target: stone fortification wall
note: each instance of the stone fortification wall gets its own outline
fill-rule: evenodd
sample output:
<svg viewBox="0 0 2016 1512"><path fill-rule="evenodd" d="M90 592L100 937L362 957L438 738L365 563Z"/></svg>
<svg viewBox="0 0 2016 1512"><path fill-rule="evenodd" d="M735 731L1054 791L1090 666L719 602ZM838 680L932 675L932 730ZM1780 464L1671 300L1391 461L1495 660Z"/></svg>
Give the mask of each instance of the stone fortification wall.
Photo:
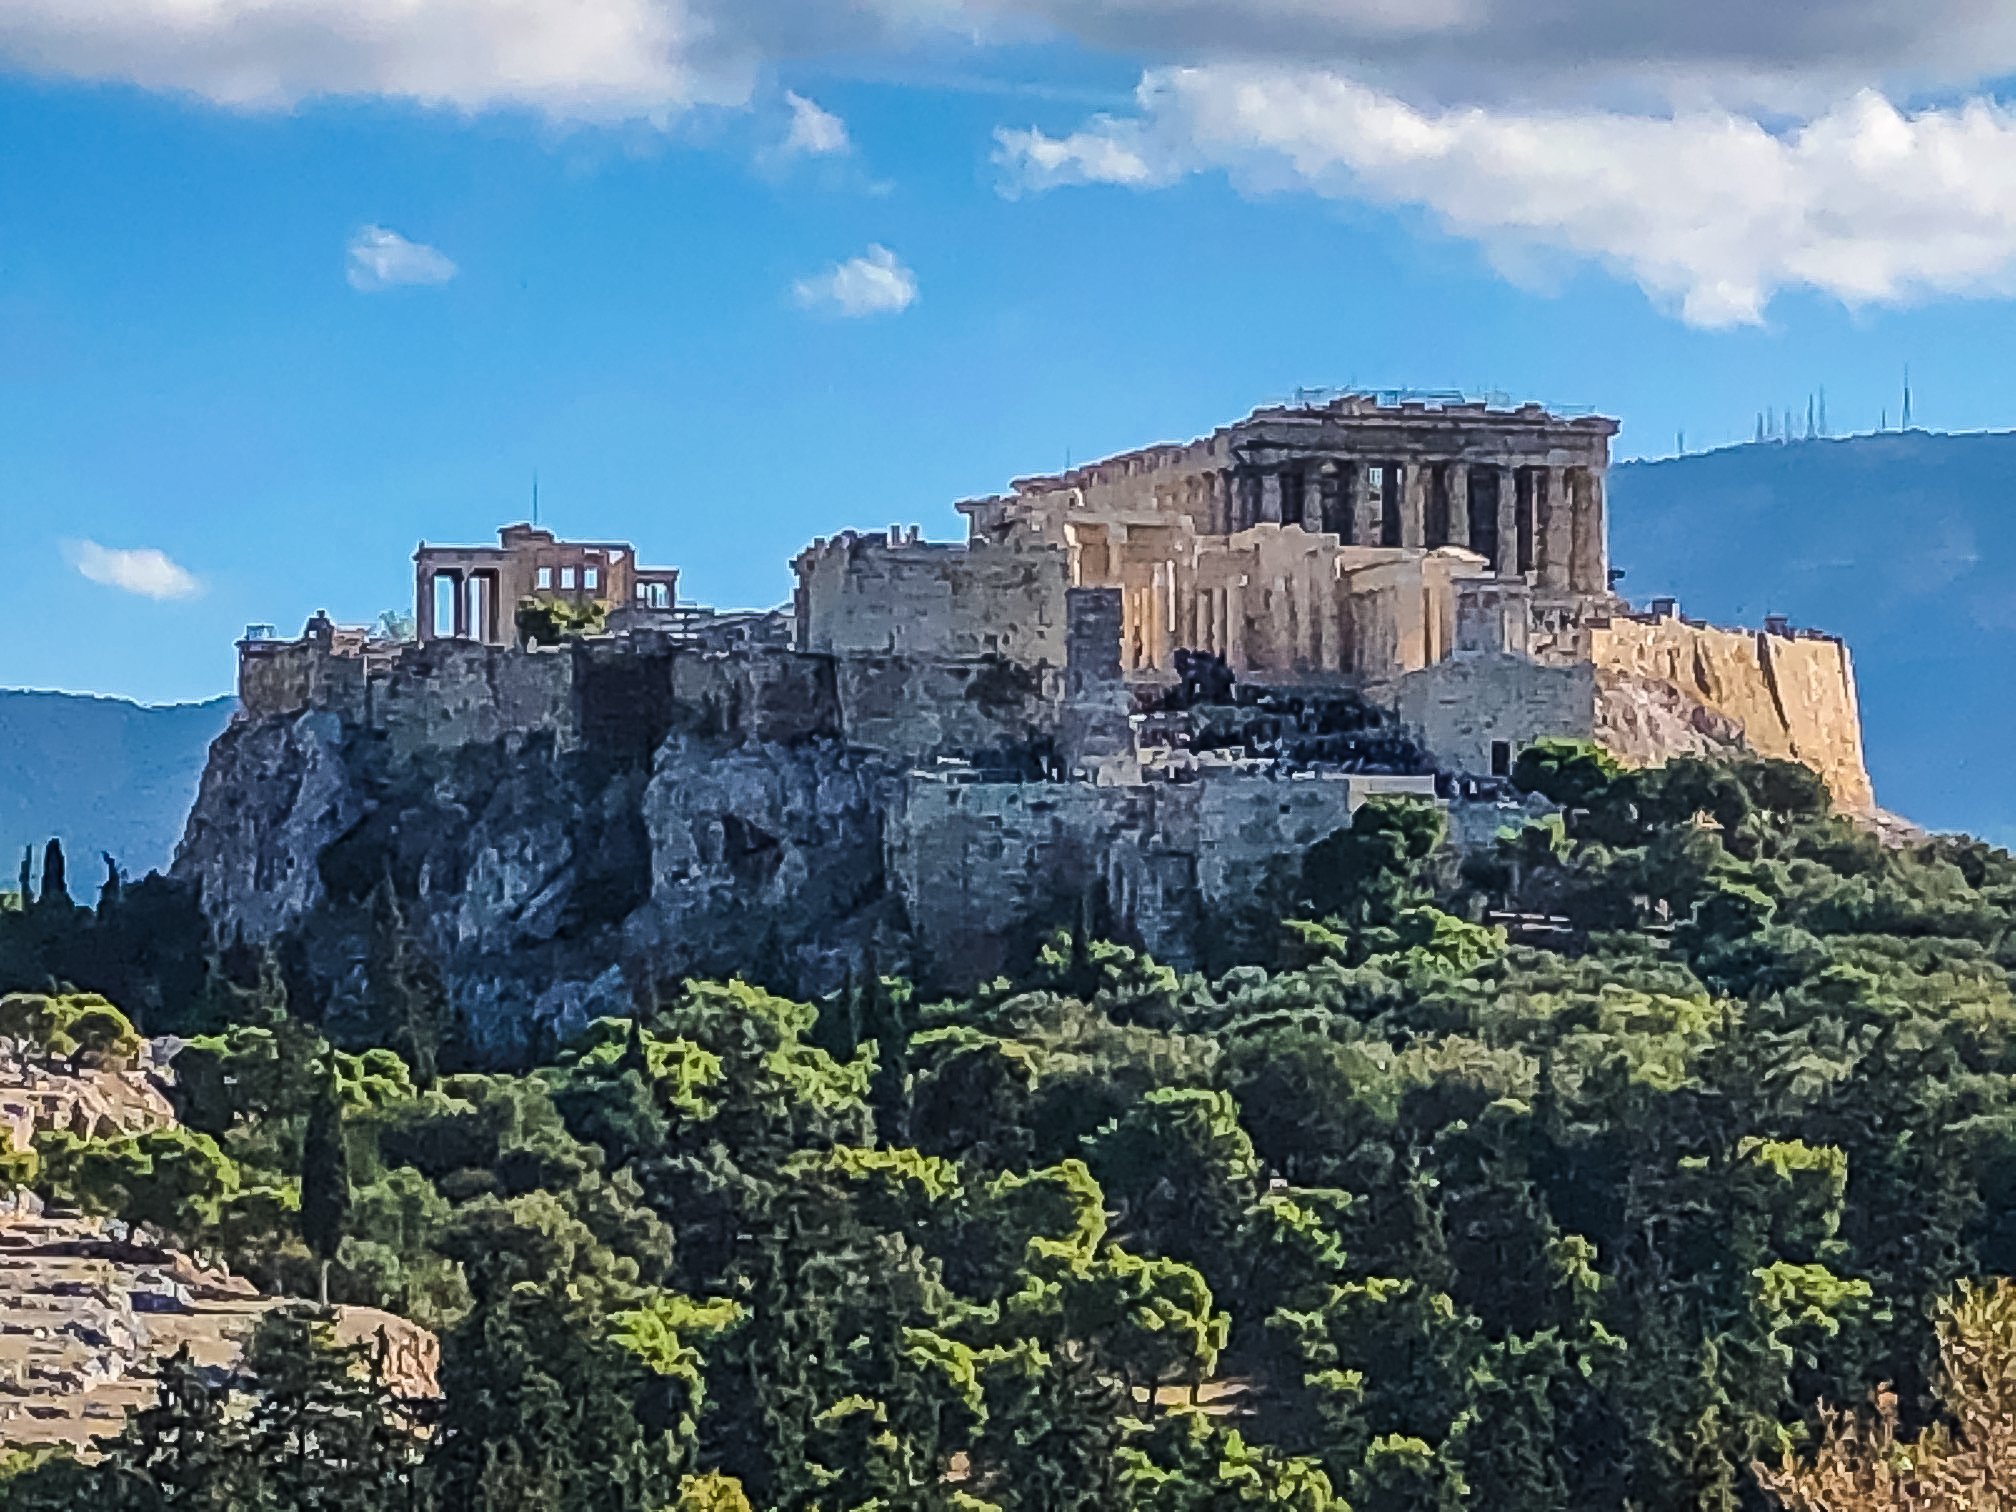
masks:
<svg viewBox="0 0 2016 1512"><path fill-rule="evenodd" d="M977 782L915 773L902 781L887 829L891 880L908 903L925 977L949 987L968 987L1018 963L1043 928L1076 917L1088 889L1095 890L1117 936L1138 940L1155 958L1183 970L1225 964L1242 943L1240 932L1248 918L1279 920L1306 848L1346 825L1359 805L1377 792L1400 792L1433 798L1433 779L1334 775L1281 777L1257 773L1226 773L1206 781L1117 784Z"/></svg>
<svg viewBox="0 0 2016 1512"><path fill-rule="evenodd" d="M239 681L240 710L250 719L286 718L313 711L337 716L345 724L386 733L396 732L414 748L447 747L540 729L571 730L574 660L560 649L533 653L466 642L444 641L405 645L395 652L360 655L333 651L304 639L241 654Z"/></svg>
<svg viewBox="0 0 2016 1512"><path fill-rule="evenodd" d="M576 669L572 657L559 650L531 653L464 642L427 642L408 647L393 661L374 664L366 683L367 705L357 723L387 735L402 755L496 742L510 735L549 731L570 739L576 727L573 702Z"/></svg>
<svg viewBox="0 0 2016 1512"><path fill-rule="evenodd" d="M1674 685L1692 702L1740 727L1743 744L1760 755L1801 762L1821 774L1842 809L1862 813L1874 808L1873 787L1865 764L1858 700L1849 652L1841 641L1808 633L1757 632L1721 629L1667 615L1643 618L1618 618L1591 628L1591 651L1598 673L1615 688L1628 680L1649 680ZM1615 750L1622 759L1647 765L1684 752L1625 748Z"/></svg>
<svg viewBox="0 0 2016 1512"><path fill-rule="evenodd" d="M1596 727L1596 677L1592 666L1550 666L1508 654L1459 656L1412 673L1395 682L1389 696L1392 710L1444 769L1469 775L1507 775L1519 750L1543 738L1591 739Z"/></svg>
<svg viewBox="0 0 2016 1512"><path fill-rule="evenodd" d="M1025 666L996 657L954 661L884 656L852 656L833 660L843 736L848 745L906 763L930 763L942 757L958 757L988 765L1023 765L1035 750L1057 741L1065 674L1059 669Z"/></svg>
<svg viewBox="0 0 2016 1512"><path fill-rule="evenodd" d="M938 659L1000 657L1030 665L1063 666L1065 659L1065 594L1068 587L1068 556L1057 547L1023 539L955 545L923 542L912 533L865 536L850 533L816 543L796 560L799 649L841 655L913 655Z"/></svg>

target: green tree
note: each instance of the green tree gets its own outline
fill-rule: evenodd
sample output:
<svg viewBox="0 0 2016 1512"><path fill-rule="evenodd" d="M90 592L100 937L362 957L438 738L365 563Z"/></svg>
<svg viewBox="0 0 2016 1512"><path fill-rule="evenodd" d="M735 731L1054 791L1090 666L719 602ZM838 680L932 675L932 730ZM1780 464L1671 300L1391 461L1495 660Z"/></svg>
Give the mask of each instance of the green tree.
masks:
<svg viewBox="0 0 2016 1512"><path fill-rule="evenodd" d="M301 1176L301 1232L319 1266L318 1288L322 1306L328 1306L330 1268L338 1256L349 1225L353 1194L348 1147L345 1136L343 1107L333 1073L325 1072L319 1089L309 1110L302 1149Z"/></svg>

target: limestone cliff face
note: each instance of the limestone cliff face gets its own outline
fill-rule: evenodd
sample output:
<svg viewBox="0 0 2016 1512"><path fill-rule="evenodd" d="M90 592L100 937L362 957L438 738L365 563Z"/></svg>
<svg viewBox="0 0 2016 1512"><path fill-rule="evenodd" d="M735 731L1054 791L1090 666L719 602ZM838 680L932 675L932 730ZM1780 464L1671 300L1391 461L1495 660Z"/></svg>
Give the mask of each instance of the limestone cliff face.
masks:
<svg viewBox="0 0 2016 1512"><path fill-rule="evenodd" d="M1595 628L1591 644L1599 678L1598 738L1628 762L1649 764L1682 754L1715 754L1740 744L1762 755L1801 762L1819 772L1843 810L1868 814L1876 805L1866 765L1854 675L1846 645L1825 637L1718 629L1667 616L1655 619L1617 619ZM1684 702L1674 703L1665 690L1675 690Z"/></svg>
<svg viewBox="0 0 2016 1512"><path fill-rule="evenodd" d="M478 1048L503 1053L608 1013L625 1012L648 980L755 970L801 994L830 990L883 920L880 769L828 739L762 740L722 728L680 729L644 750L609 750L542 732L439 748L415 747L324 710L240 721L216 743L174 873L201 886L202 908L222 937L279 946L333 1025L361 1009L372 889L391 877L406 922Z"/></svg>

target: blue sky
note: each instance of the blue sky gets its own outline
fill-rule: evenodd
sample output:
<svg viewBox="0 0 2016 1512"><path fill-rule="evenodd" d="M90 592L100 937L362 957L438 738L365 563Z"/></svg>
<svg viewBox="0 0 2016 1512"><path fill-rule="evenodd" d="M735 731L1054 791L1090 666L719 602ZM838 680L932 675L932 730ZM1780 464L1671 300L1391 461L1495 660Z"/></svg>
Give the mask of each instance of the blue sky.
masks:
<svg viewBox="0 0 2016 1512"><path fill-rule="evenodd" d="M164 0L7 0L0 8L0 515L11 555L0 681L172 701L224 692L243 625L403 607L417 540L480 539L525 512L535 471L549 524L635 543L706 602L768 605L788 596L790 555L817 533L910 521L952 535L951 501L1072 459L1200 432L1303 385L1464 388L1602 409L1625 419L1625 455L1746 438L1760 406L1799 406L1824 383L1835 430L1872 428L1911 363L1923 423L1956 428L2016 425L2010 289L2016 286L2016 122L1994 99L1994 77L2016 68L2016 25L1940 0L1903 35L1875 0L1837 0L1838 35L1784 35L1719 0L1639 34L1596 35L1572 68L1522 60L1524 9L1488 0L1414 7L1402 25L1381 0L845 0L606 0L606 35L575 37L582 9L554 0L485 8L470 0L218 0L208 33ZM1562 28L1595 0L1550 0Z"/></svg>

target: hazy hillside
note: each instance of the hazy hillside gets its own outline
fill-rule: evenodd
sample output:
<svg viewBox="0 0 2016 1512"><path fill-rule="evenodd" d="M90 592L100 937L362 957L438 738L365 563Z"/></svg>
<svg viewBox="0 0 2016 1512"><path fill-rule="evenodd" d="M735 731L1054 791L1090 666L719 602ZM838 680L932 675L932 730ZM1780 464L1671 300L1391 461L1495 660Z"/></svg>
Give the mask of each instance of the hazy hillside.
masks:
<svg viewBox="0 0 2016 1512"><path fill-rule="evenodd" d="M1613 557L1629 573L1621 588L1639 603L1658 593L1676 593L1689 613L1753 626L1771 611L1846 636L1856 657L1872 773L1883 805L1934 828L1965 828L2007 844L2016 842L2016 770L2008 754L2016 737L2016 596L2016 434L1937 435L1919 432L1800 443L1749 445L1681 459L1625 465L1613 476Z"/></svg>
<svg viewBox="0 0 2016 1512"><path fill-rule="evenodd" d="M99 853L110 852L134 875L167 865L193 799L209 744L224 727L236 700L227 697L195 705L147 707L120 700L57 693L0 690L0 864L0 887L12 887L21 848L60 835L70 858L73 890L88 897L102 876Z"/></svg>

